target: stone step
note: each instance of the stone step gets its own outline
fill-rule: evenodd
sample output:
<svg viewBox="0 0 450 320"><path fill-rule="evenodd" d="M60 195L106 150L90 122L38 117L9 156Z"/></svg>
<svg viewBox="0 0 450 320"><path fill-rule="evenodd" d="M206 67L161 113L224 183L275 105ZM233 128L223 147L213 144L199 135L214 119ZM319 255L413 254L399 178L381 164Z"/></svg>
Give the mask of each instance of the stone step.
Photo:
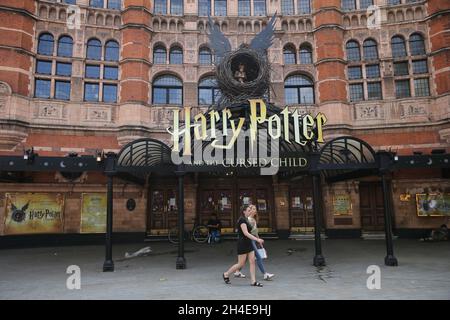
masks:
<svg viewBox="0 0 450 320"><path fill-rule="evenodd" d="M315 238L315 237L314 233L292 233L289 237L289 239L298 240L314 240ZM327 239L327 236L323 233L321 233L321 240L323 240Z"/></svg>
<svg viewBox="0 0 450 320"><path fill-rule="evenodd" d="M365 240L385 240L386 238L386 237L384 232L364 232L361 234L361 238ZM392 236L392 237L394 240L398 238L397 236L393 235Z"/></svg>

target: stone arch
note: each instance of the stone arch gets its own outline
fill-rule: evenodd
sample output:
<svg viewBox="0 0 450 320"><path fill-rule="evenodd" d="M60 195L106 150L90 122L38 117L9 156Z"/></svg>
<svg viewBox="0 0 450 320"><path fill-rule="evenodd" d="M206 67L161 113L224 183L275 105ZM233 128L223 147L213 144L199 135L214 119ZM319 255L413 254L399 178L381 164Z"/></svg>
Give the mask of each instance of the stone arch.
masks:
<svg viewBox="0 0 450 320"><path fill-rule="evenodd" d="M343 22L345 27L350 27L351 25L350 19L348 17L344 17L344 18Z"/></svg>
<svg viewBox="0 0 450 320"><path fill-rule="evenodd" d="M244 24L243 22L239 22L238 25L238 32L244 32L245 30Z"/></svg>
<svg viewBox="0 0 450 320"><path fill-rule="evenodd" d="M199 31L203 31L205 28L203 21L200 21L198 24L198 29Z"/></svg>
<svg viewBox="0 0 450 320"><path fill-rule="evenodd" d="M182 30L183 32L184 26L183 22L179 21L178 20L177 27L177 31L181 32Z"/></svg>
<svg viewBox="0 0 450 320"><path fill-rule="evenodd" d="M153 29L154 31L159 30L160 26L160 23L158 19L154 19L153 24Z"/></svg>
<svg viewBox="0 0 450 320"><path fill-rule="evenodd" d="M301 31L305 31L305 26L303 20L299 20L298 25L298 30Z"/></svg>
<svg viewBox="0 0 450 320"><path fill-rule="evenodd" d="M247 23L246 21L245 32L250 33L252 32L252 27L251 22L248 21Z"/></svg>
<svg viewBox="0 0 450 320"><path fill-rule="evenodd" d="M414 18L414 14L412 9L407 9L406 12L406 20L413 20Z"/></svg>
<svg viewBox="0 0 450 320"><path fill-rule="evenodd" d="M291 20L289 23L289 31L296 31L297 29L297 27L295 21Z"/></svg>
<svg viewBox="0 0 450 320"><path fill-rule="evenodd" d="M288 31L288 23L285 21L283 21L282 24L282 30L284 31Z"/></svg>
<svg viewBox="0 0 450 320"><path fill-rule="evenodd" d="M396 13L396 20L397 22L401 22L404 21L404 15L402 10L398 10Z"/></svg>
<svg viewBox="0 0 450 320"><path fill-rule="evenodd" d="M172 31L176 31L176 22L173 20L171 20L169 24L169 30Z"/></svg>
<svg viewBox="0 0 450 320"><path fill-rule="evenodd" d="M88 18L88 24L94 25L95 23L95 15L93 13L89 13Z"/></svg>
<svg viewBox="0 0 450 320"><path fill-rule="evenodd" d="M255 33L259 33L261 31L260 22L258 21L256 21L254 25L254 27Z"/></svg>
<svg viewBox="0 0 450 320"><path fill-rule="evenodd" d="M119 27L120 27L121 23L121 19L120 16L115 16L114 21L114 26Z"/></svg>
<svg viewBox="0 0 450 320"><path fill-rule="evenodd" d="M167 22L164 18L164 20L162 20L161 25L161 30L163 30L163 31L167 30L168 26Z"/></svg>
<svg viewBox="0 0 450 320"><path fill-rule="evenodd" d="M353 26L354 27L359 25L358 17L355 15L351 17L351 26Z"/></svg>
<svg viewBox="0 0 450 320"><path fill-rule="evenodd" d="M417 7L414 14L414 18L417 19L422 19L423 17L423 13L422 8L418 7L418 9Z"/></svg>
<svg viewBox="0 0 450 320"><path fill-rule="evenodd" d="M311 20L307 19L306 22L306 31L311 31L312 29L312 24Z"/></svg>
<svg viewBox="0 0 450 320"><path fill-rule="evenodd" d="M111 15L107 15L106 18L106 25L109 26L113 26L114 20L113 22L113 17Z"/></svg>
<svg viewBox="0 0 450 320"><path fill-rule="evenodd" d="M223 22L221 26L221 31L223 32L227 32L228 30L228 26L226 22Z"/></svg>
<svg viewBox="0 0 450 320"><path fill-rule="evenodd" d="M367 25L367 17L365 15L361 15L360 20L360 22L361 26L366 27Z"/></svg>
<svg viewBox="0 0 450 320"><path fill-rule="evenodd" d="M61 9L59 12L59 20L61 20L65 21L66 19L66 11L65 9Z"/></svg>
<svg viewBox="0 0 450 320"><path fill-rule="evenodd" d="M104 18L102 14L97 14L96 19L96 25L100 26L103 25L104 25Z"/></svg>
<svg viewBox="0 0 450 320"><path fill-rule="evenodd" d="M48 17L48 10L46 6L41 6L39 10L39 16L45 19L49 18Z"/></svg>
<svg viewBox="0 0 450 320"><path fill-rule="evenodd" d="M56 20L57 16L57 13L55 8L51 8L49 12L49 19Z"/></svg>
<svg viewBox="0 0 450 320"><path fill-rule="evenodd" d="M390 11L388 14L388 22L390 23L394 23L395 21L395 16L394 12Z"/></svg>

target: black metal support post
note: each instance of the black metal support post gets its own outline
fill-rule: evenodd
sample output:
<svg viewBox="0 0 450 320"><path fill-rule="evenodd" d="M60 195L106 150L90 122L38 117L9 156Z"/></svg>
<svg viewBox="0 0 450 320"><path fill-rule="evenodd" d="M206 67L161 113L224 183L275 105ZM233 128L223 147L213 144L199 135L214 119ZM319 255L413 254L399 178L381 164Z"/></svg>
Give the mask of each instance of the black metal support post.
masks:
<svg viewBox="0 0 450 320"><path fill-rule="evenodd" d="M394 254L393 250L392 227L392 209L391 202L389 199L390 194L387 181L386 180L385 173L382 173L381 176L382 181L383 197L385 210L384 219L385 224L386 244L387 254L385 258L385 265L390 266L398 266L398 261Z"/></svg>
<svg viewBox="0 0 450 320"><path fill-rule="evenodd" d="M113 222L113 177L115 173L114 169L115 167L115 154L112 153L107 155L106 161L106 165L105 172L107 176L107 217L106 230L105 253L105 260L103 266L103 272L110 272L114 271L114 263L112 257L112 244Z"/></svg>
<svg viewBox="0 0 450 320"><path fill-rule="evenodd" d="M178 224L179 237L178 250L178 256L176 262L176 269L186 269L186 260L184 256L184 179L185 171L178 171L176 173L178 177L178 219L179 217Z"/></svg>
<svg viewBox="0 0 450 320"><path fill-rule="evenodd" d="M314 174L312 178L313 180L313 207L314 217L315 239L315 255L313 261L314 266L318 267L326 265L325 260L322 254L321 241L321 208L320 203L321 199L320 198L320 174Z"/></svg>

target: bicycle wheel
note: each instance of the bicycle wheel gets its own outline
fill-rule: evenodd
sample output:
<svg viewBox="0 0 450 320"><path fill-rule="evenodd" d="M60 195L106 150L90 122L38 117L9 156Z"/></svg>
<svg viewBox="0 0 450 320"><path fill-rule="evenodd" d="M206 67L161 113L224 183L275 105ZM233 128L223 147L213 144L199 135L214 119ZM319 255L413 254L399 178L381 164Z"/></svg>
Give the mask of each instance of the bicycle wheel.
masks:
<svg viewBox="0 0 450 320"><path fill-rule="evenodd" d="M193 238L195 242L200 243L205 243L208 239L209 234L209 230L207 227L203 226L197 226L193 231Z"/></svg>
<svg viewBox="0 0 450 320"><path fill-rule="evenodd" d="M178 244L179 242L179 235L178 228L174 228L169 230L168 239L170 243L174 244Z"/></svg>

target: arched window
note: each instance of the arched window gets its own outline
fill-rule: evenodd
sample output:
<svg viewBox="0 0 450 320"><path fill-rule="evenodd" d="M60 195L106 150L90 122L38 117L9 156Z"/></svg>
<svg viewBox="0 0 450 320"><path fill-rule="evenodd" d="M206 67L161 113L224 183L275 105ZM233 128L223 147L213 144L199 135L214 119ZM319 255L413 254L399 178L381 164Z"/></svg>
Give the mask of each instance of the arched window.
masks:
<svg viewBox="0 0 450 320"><path fill-rule="evenodd" d="M286 104L314 104L314 85L311 79L303 75L294 75L289 77L285 81L284 85L285 95L285 100Z"/></svg>
<svg viewBox="0 0 450 320"><path fill-rule="evenodd" d="M163 75L155 79L153 83L153 95L152 93L153 100L153 104L167 104L182 105L183 97L183 86L182 81L178 78L174 76L170 75Z"/></svg>
<svg viewBox="0 0 450 320"><path fill-rule="evenodd" d="M181 48L179 47L172 47L170 50L169 59L169 63L172 64L183 64L183 52Z"/></svg>
<svg viewBox="0 0 450 320"><path fill-rule="evenodd" d="M347 60L350 61L361 61L360 50L358 42L352 40L347 42L346 46Z"/></svg>
<svg viewBox="0 0 450 320"><path fill-rule="evenodd" d="M214 77L210 76L210 77L203 78L199 83L198 90L198 104L201 105L212 105L218 102L219 98L220 100L221 93L216 80Z"/></svg>
<svg viewBox="0 0 450 320"><path fill-rule="evenodd" d="M407 55L406 52L406 48L404 38L400 36L394 36L393 38L392 36L391 42L392 56L395 57L403 57Z"/></svg>
<svg viewBox="0 0 450 320"><path fill-rule="evenodd" d="M211 65L212 63L212 57L211 50L208 48L204 47L200 49L199 54L199 64L204 65Z"/></svg>
<svg viewBox="0 0 450 320"><path fill-rule="evenodd" d="M167 55L166 50L163 46L158 46L154 48L153 57L153 63L156 64L166 64Z"/></svg>
<svg viewBox="0 0 450 320"><path fill-rule="evenodd" d="M67 36L63 36L59 38L58 44L57 55L59 56L66 57L70 57L72 56L73 42L71 37Z"/></svg>
<svg viewBox="0 0 450 320"><path fill-rule="evenodd" d="M87 52L86 56L88 59L95 60L101 60L102 48L101 42L97 39L90 39L87 44Z"/></svg>
<svg viewBox="0 0 450 320"><path fill-rule="evenodd" d="M38 54L47 55L53 55L54 39L52 35L48 33L45 33L40 35L38 43Z"/></svg>
<svg viewBox="0 0 450 320"><path fill-rule="evenodd" d="M296 55L295 48L292 48L294 47L290 45L286 45L283 50L284 60L284 64L295 64L297 63L296 59Z"/></svg>
<svg viewBox="0 0 450 320"><path fill-rule="evenodd" d="M173 15L183 15L183 0L171 0L170 5L170 13Z"/></svg>
<svg viewBox="0 0 450 320"><path fill-rule="evenodd" d="M307 14L311 13L311 11L310 0L297 0L298 2L298 14Z"/></svg>
<svg viewBox="0 0 450 320"><path fill-rule="evenodd" d="M119 59L119 45L116 41L112 40L111 40L107 42L105 46L105 60L110 61L118 61Z"/></svg>
<svg viewBox="0 0 450 320"><path fill-rule="evenodd" d="M303 64L312 64L312 50L310 45L308 44L302 44L300 47L300 63Z"/></svg>
<svg viewBox="0 0 450 320"><path fill-rule="evenodd" d="M364 59L367 60L377 60L378 58L377 44L374 40L370 39L368 39L364 41L363 45Z"/></svg>
<svg viewBox="0 0 450 320"><path fill-rule="evenodd" d="M410 54L413 55L423 55L426 53L424 41L423 37L419 34L415 33L410 36L409 40Z"/></svg>

